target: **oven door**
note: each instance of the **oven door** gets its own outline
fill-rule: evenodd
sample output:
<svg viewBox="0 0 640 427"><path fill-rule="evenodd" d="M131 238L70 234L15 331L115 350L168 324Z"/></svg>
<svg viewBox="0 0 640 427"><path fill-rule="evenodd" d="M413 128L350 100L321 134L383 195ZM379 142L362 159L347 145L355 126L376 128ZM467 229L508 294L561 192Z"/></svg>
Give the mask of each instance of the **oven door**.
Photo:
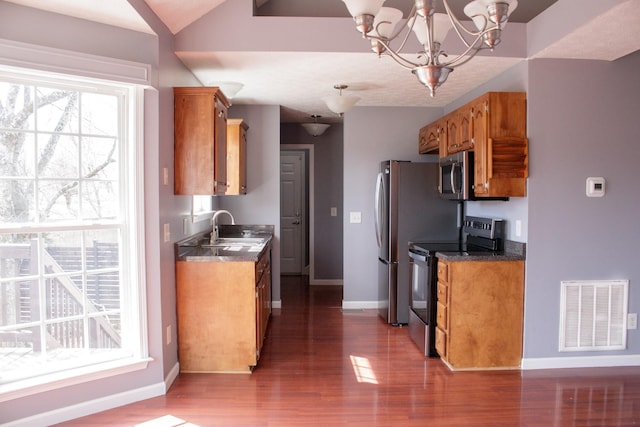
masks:
<svg viewBox="0 0 640 427"><path fill-rule="evenodd" d="M409 316L409 335L426 357L437 357L437 353L435 350L435 331L436 309L435 300L436 296L435 292L436 288L434 272L437 259L432 255L416 252L410 249L409 254L411 274L411 292Z"/></svg>

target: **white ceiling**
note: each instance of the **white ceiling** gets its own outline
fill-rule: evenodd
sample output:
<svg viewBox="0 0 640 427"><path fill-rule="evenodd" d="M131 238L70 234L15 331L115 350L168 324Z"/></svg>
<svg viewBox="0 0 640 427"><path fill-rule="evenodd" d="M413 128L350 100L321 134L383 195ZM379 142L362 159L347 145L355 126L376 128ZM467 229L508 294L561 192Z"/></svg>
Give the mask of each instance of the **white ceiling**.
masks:
<svg viewBox="0 0 640 427"><path fill-rule="evenodd" d="M310 114L319 114L328 122L341 120L326 108L321 98L338 92L333 89L333 84L344 83L350 85L347 91L360 97L359 106L444 106L524 59L485 56L474 58L470 64L456 69L434 98L430 98L426 89L420 85L412 74L386 58L380 59L371 53L354 54L338 53L238 52L179 52L178 56L204 85L213 85L228 81L241 82L245 86L232 101L237 104L266 104L282 106L282 121L288 122L305 121ZM600 59L611 60L640 49L640 39L633 32L640 27L640 0L627 0L539 52L537 57ZM147 33L154 32L126 0L6 0L14 3ZM174 35L224 2L226 0L144 0ZM348 16L343 3L338 0L325 0L321 3L292 0L256 0L256 5L268 15L319 16ZM557 0L520 0L518 8L511 19L518 22L528 22ZM449 0L455 9L460 9L469 0ZM409 0L388 0L385 4L395 6ZM311 85L309 75L314 75Z"/></svg>

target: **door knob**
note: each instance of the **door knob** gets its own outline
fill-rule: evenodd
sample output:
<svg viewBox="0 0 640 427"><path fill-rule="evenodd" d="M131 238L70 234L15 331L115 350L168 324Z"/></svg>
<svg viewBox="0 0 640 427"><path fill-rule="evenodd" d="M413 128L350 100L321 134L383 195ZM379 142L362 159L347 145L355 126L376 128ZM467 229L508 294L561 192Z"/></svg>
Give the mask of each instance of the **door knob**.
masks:
<svg viewBox="0 0 640 427"><path fill-rule="evenodd" d="M292 223L292 224L296 225L300 224L300 221L297 221L297 220Z"/></svg>

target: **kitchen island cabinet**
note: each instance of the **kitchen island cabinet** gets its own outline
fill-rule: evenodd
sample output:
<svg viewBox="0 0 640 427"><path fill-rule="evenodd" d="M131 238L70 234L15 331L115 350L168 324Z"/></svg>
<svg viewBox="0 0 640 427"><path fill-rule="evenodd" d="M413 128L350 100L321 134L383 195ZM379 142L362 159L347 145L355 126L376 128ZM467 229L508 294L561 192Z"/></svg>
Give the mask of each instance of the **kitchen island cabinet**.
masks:
<svg viewBox="0 0 640 427"><path fill-rule="evenodd" d="M522 356L523 307L524 301L524 260L501 261L448 261L438 258L436 349L445 363L453 370L478 369L519 368Z"/></svg>
<svg viewBox="0 0 640 427"><path fill-rule="evenodd" d="M218 87L175 87L174 92L174 193L178 195L220 195L225 194L227 186L227 173L226 169L227 155L227 113L230 103Z"/></svg>
<svg viewBox="0 0 640 427"><path fill-rule="evenodd" d="M271 252L269 243L262 251L257 261L250 261L243 258L238 261L233 261L231 256L227 256L224 261L176 261L178 336L179 364L181 372L241 372L250 373L257 364L264 339L271 311Z"/></svg>

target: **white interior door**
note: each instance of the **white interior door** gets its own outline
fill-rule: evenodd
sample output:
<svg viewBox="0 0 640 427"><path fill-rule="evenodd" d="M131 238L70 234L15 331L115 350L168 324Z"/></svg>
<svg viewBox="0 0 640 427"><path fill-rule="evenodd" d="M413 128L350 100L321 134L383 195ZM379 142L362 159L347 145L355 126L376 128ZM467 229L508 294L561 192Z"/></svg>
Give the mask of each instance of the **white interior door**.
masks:
<svg viewBox="0 0 640 427"><path fill-rule="evenodd" d="M280 175L281 205L280 214L281 262L281 274L303 274L305 254L303 233L305 229L304 208L304 153L295 151L283 151L280 155Z"/></svg>

